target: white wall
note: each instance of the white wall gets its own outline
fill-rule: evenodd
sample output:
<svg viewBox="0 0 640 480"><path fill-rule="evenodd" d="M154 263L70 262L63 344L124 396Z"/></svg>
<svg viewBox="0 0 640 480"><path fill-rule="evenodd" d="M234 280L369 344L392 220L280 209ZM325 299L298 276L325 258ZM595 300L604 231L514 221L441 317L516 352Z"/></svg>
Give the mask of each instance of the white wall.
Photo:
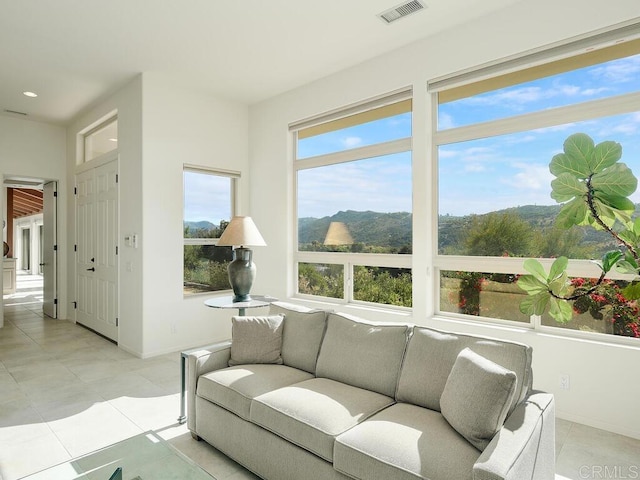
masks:
<svg viewBox="0 0 640 480"><path fill-rule="evenodd" d="M75 200L73 194L76 173L87 165L78 165L78 156L81 152L78 146L78 135L83 129L117 110L118 116L119 186L119 245L119 260L121 267L130 261L134 267L130 273L120 267L119 288L119 335L118 342L120 347L139 356L143 353L142 253L141 249L125 248L123 238L126 233L142 231L142 116L142 77L138 76L110 97L76 117L67 129L67 142L68 150L67 163L69 200L67 207L69 221L68 270L68 290L70 294L69 302L75 301L75 255L73 251L75 240ZM70 315L75 321L75 312L72 308Z"/></svg>
<svg viewBox="0 0 640 480"><path fill-rule="evenodd" d="M186 90L172 84L155 74L143 74L143 150L142 183L143 230L140 238L143 255L144 355L149 356L204 344L230 337L230 316L236 312L216 310L205 306L202 302L211 295L183 297L183 164L241 172L239 211L244 214L249 197L248 162L248 109L246 105L219 99L196 91Z"/></svg>
<svg viewBox="0 0 640 480"><path fill-rule="evenodd" d="M215 98L210 95L184 89L156 74L144 73L107 99L76 118L68 129L67 141L69 152L67 163L71 188L75 172L86 167L77 165L77 134L110 112L117 110L120 196L119 248L120 281L119 346L141 358L180 350L229 338L231 311L212 310L202 302L212 295L183 297L183 164L241 172L239 212L248 204L248 107L244 105ZM69 270L69 291L75 292L74 258L70 251ZM138 235L138 248L125 246L124 237L134 233ZM69 202L70 233L75 231L74 200Z"/></svg>
<svg viewBox="0 0 640 480"><path fill-rule="evenodd" d="M67 290L65 282L67 273L66 265L67 257L66 251L67 239L67 218L64 206L67 199L65 168L66 149L65 140L65 131L63 127L32 121L25 119L0 116L0 180L8 175L22 176L50 180L55 180L59 181L58 234L58 243L59 247L58 260L58 298L59 302L58 315L61 319L67 318ZM6 197L4 194L1 199L0 211L6 216ZM3 313L0 309L0 328L3 324Z"/></svg>
<svg viewBox="0 0 640 480"><path fill-rule="evenodd" d="M583 423L640 438L640 419L624 406L633 405L640 396L640 384L637 380L637 369L640 364L640 348L614 346L521 330L488 328L475 323L459 323L433 318L433 305L427 304L425 292L432 288L433 280L430 276L431 238L430 225L434 225L435 212L431 189L430 120L431 99L426 92L427 80L532 49L633 18L640 14L636 0L615 0L609 9L594 0L543 0L535 2L522 2L483 19L434 36L251 107L250 122L251 214L260 226L269 246L254 256L259 269L254 290L285 298L293 291L291 260L293 191L291 140L287 130L289 123L407 86L414 87L414 150L413 154L414 176L414 306L411 321L448 329L501 337L529 343L534 347L534 387L556 394L558 416ZM374 319L407 317L344 306L336 308ZM559 390L559 374L571 375L571 390Z"/></svg>

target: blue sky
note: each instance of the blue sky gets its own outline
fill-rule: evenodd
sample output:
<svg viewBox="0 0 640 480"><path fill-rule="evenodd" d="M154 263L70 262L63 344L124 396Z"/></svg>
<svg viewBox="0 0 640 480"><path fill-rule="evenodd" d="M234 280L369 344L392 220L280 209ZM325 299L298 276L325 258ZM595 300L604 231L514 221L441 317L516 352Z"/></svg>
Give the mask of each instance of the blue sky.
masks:
<svg viewBox="0 0 640 480"><path fill-rule="evenodd" d="M585 132L597 142L613 140L623 144L623 162L640 175L640 112L628 114L514 134L443 146L439 149L439 213L457 215L478 214L521 205L551 205L556 203L550 198L552 176L547 168L554 155L561 152L564 141L572 133ZM640 86L640 55L530 82L445 104L440 107L438 121L440 129L456 127L637 91ZM409 153L300 171L298 176L299 192L299 217L319 217L332 215L341 210L372 210L382 212L411 211L411 160ZM301 140L298 145L298 157L303 158L358 147L409 136L411 129L410 114L404 114L374 122ZM640 204L640 192L631 198Z"/></svg>
<svg viewBox="0 0 640 480"><path fill-rule="evenodd" d="M619 141L623 149L622 162L626 163L636 175L640 174L640 112L557 126L515 134L443 146L439 149L439 214L465 215L472 213L483 213L521 205L551 205L556 203L550 198L550 183L553 178L548 169L548 165L554 155L561 152L564 141L571 134L581 132L588 134L598 143L607 140ZM442 128L449 128L601 98L637 91L640 85L640 55L531 82L442 105L440 109L439 124ZM631 198L640 204L640 193L636 192Z"/></svg>
<svg viewBox="0 0 640 480"><path fill-rule="evenodd" d="M184 187L184 220L197 222L200 221L208 221L216 225L218 225L222 219L227 220L231 220L231 179L228 177L206 174L190 171L185 171L183 177Z"/></svg>

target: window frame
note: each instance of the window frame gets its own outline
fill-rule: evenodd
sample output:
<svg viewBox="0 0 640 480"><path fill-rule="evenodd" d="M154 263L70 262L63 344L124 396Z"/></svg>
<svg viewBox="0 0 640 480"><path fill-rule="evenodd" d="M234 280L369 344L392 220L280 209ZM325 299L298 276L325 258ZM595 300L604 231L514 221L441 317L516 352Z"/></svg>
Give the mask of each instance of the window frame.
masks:
<svg viewBox="0 0 640 480"><path fill-rule="evenodd" d="M81 133L81 148L82 154L81 158L83 163L87 163L94 162L104 156L104 155L111 154L115 151L117 152L119 148L119 133L116 137L115 148L112 149L95 156L88 158L87 142L91 139L92 136L112 125L116 124L116 130L118 130L118 117L117 113L110 114L97 122Z"/></svg>
<svg viewBox="0 0 640 480"><path fill-rule="evenodd" d="M490 327L513 327L548 334L574 337L616 344L639 346L638 339L619 335L560 328L542 324L542 317L532 315L528 323L442 311L440 303L441 281L441 271L458 271L515 274L528 274L523 265L527 257L488 257L439 254L439 165L438 148L443 145L498 136L617 115L640 112L640 88L635 92L518 115L438 131L438 120L439 94L447 88L456 88L467 83L487 81L481 77L491 70L495 76L506 75L513 71L513 65L520 65L521 70L528 67L527 59L534 58L540 64L550 63L558 60L557 53L560 49L569 60L585 51L585 43L590 49L607 47L609 43L620 43L620 35L629 33L625 27L617 32L607 32L561 46L547 48L493 65L477 67L477 78L471 71L462 72L457 82L453 77L429 81L428 91L431 98L431 128L429 133L431 139L433 202L434 211L431 226L434 280L432 294L435 317L474 323ZM567 272L570 277L598 278L602 270L590 260L570 259ZM630 280L635 277L611 271L606 278L614 280ZM548 272L554 259L538 259ZM636 24L633 32L639 36Z"/></svg>
<svg viewBox="0 0 640 480"><path fill-rule="evenodd" d="M408 307L356 300L354 296L354 266L399 268L413 270L412 254L386 254L335 252L322 252L300 251L298 237L299 228L298 221L298 173L302 170L316 168L400 153L410 152L413 163L412 136L309 157L298 158L298 132L304 129L315 128L325 123L338 122L351 116L359 118L367 117L367 112L387 107L393 110L394 106L408 101L412 103L412 88L406 88L363 102L295 123L289 126L290 134L292 139L293 189L294 206L292 210L293 290L293 297L313 301L320 301L337 304L349 304L405 311L411 311L413 307ZM299 271L298 267L299 263L343 265L343 298L337 298L301 293L299 289ZM354 123L362 124L367 122Z"/></svg>
<svg viewBox="0 0 640 480"><path fill-rule="evenodd" d="M184 221L185 205L184 200L186 192L184 186L184 174L188 172L227 178L230 180L230 205L231 217L229 220L238 214L239 184L241 177L241 173L236 171L212 168L189 164L183 164L182 174L183 178L183 196L182 225L183 231L182 244L183 256L185 247L190 245L207 246L216 246L220 238L192 238L184 237ZM223 290L215 290L186 294L183 287L183 298L189 298L200 295L222 294L227 294L232 291L231 287ZM184 257L182 264L183 274L183 284L184 286Z"/></svg>

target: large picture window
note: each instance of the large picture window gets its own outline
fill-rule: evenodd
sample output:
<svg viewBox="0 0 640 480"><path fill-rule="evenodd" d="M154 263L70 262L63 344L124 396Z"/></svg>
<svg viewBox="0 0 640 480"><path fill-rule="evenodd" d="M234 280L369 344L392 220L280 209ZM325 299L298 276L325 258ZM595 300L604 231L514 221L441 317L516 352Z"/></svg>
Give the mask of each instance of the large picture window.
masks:
<svg viewBox="0 0 640 480"><path fill-rule="evenodd" d="M574 316L568 324L559 324L550 318L527 318L516 307L526 294L515 285L518 275L524 273L522 262L527 257L552 259L562 255L571 258L568 272L577 284L593 282L600 269L590 261L616 246L610 235L589 227L556 228L555 221L561 206L550 197L552 175L548 168L552 157L562 151L564 140L573 133L586 133L597 143L610 139L623 145L622 160L638 177L640 166L640 41L631 41L481 80L436 87L434 94L437 121L433 135L438 167L438 222L436 266L439 270L438 312L487 320L529 324L535 328L561 328L593 333L640 337L640 322L636 302L625 300L620 292L626 277L615 273L599 293L573 304ZM605 303L616 312L612 318L604 311ZM635 204L640 203L640 192L630 198Z"/></svg>
<svg viewBox="0 0 640 480"><path fill-rule="evenodd" d="M232 247L215 246L220 236L234 215L235 205L237 173L211 171L194 167L185 167L183 174L184 200L183 232L184 240L184 295L190 295L205 292L230 290L226 265L232 260Z"/></svg>
<svg viewBox="0 0 640 480"><path fill-rule="evenodd" d="M334 301L371 303L404 307L411 307L412 194L411 124L411 99L408 91L377 100L292 126L296 149L294 168L296 172L297 210L297 262L298 294L325 297Z"/></svg>

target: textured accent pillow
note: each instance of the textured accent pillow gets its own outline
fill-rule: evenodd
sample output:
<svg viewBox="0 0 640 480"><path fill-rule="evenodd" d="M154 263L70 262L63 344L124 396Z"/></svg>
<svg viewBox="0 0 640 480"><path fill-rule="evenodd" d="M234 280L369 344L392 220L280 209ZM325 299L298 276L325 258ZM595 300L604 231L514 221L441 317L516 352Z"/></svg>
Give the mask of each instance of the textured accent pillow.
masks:
<svg viewBox="0 0 640 480"><path fill-rule="evenodd" d="M232 341L230 355L229 366L245 364L282 364L281 349L282 343L283 321L284 317L280 315L273 315L269 316L232 316Z"/></svg>
<svg viewBox="0 0 640 480"><path fill-rule="evenodd" d="M483 451L504 423L513 397L516 389L516 374L466 348L458 356L445 385L440 401L441 413L453 428L479 450Z"/></svg>
<svg viewBox="0 0 640 480"><path fill-rule="evenodd" d="M284 364L315 374L316 364L326 325L327 312L323 310L311 309L298 305L282 302L275 302L270 305L269 315L279 314L285 316L282 341L282 358Z"/></svg>

